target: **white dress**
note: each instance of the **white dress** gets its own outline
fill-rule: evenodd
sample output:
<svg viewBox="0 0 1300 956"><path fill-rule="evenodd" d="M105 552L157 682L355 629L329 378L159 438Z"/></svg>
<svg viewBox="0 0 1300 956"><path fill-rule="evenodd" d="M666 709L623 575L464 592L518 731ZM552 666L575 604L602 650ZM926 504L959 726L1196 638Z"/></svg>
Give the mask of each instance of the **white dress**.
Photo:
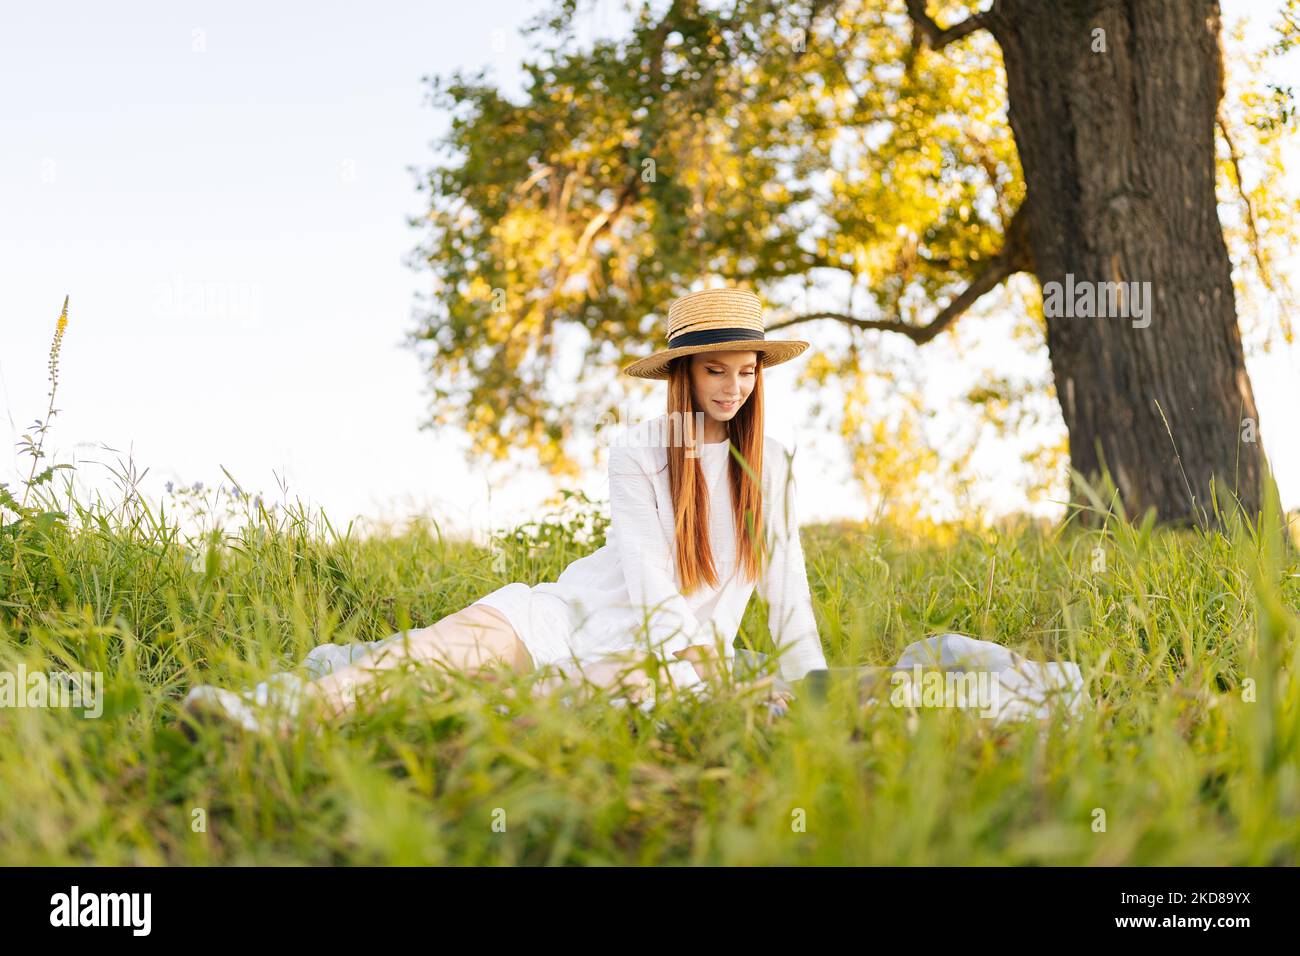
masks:
<svg viewBox="0 0 1300 956"><path fill-rule="evenodd" d="M553 583L509 583L473 602L497 609L509 620L539 669L548 664L590 664L613 653L635 648L655 654L667 668L675 687L703 691L702 682L692 663L673 657L672 652L698 643L722 650L730 669L736 656L733 642L756 583L738 574L728 470L731 442L698 444L700 465L709 491L709 535L720 587L701 586L688 596L681 593L673 542L674 516L667 465L667 414L627 428L609 445L609 489L611 520L605 546L571 563ZM760 596L768 602L770 626L781 678L791 682L811 670L827 667L816 625L796 518L795 493L788 451L775 439L765 436L762 470L764 524L771 557L757 583Z"/></svg>

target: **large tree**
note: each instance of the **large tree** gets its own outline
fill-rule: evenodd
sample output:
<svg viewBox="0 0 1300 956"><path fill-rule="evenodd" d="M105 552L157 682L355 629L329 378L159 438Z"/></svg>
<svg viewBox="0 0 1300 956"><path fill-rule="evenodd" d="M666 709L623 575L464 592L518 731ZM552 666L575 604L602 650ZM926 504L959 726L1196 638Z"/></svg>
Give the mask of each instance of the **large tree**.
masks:
<svg viewBox="0 0 1300 956"><path fill-rule="evenodd" d="M1090 476L1106 465L1130 514L1151 508L1168 521L1200 517L1210 507L1211 483L1255 512L1265 464L1237 320L1233 277L1216 195L1226 162L1216 154L1216 123L1239 181L1241 166L1220 106L1224 92L1218 4L1209 0L997 0L985 9L912 0L816 0L801 4L738 1L724 13L692 0L642 6L628 37L577 47L578 0L559 0L528 28L551 42L527 70L526 99L516 105L480 77L431 80L435 101L454 110L449 160L424 175L432 199L418 261L436 275L433 296L411 340L430 349L437 420L466 426L480 451L502 457L512 447L534 447L557 472L573 468L565 448L580 407L588 426L613 403L607 372L660 344L662 308L706 277L747 285L771 300L770 332L813 321L847 330L847 348L809 362L814 380L855 371L859 337L889 333L923 346L943 334L981 298L1018 272L1033 274L1059 310L1028 310L1045 338L1074 468ZM848 307L785 309L793 282L820 286L835 278L848 283ZM1144 317L1088 316L1086 302L1054 295L1053 285L1101 290L1093 310L1142 307L1126 291L1150 290ZM557 383L556 348L565 329L578 333L561 344L582 354L581 378ZM1256 260L1265 272L1257 215L1244 193Z"/></svg>

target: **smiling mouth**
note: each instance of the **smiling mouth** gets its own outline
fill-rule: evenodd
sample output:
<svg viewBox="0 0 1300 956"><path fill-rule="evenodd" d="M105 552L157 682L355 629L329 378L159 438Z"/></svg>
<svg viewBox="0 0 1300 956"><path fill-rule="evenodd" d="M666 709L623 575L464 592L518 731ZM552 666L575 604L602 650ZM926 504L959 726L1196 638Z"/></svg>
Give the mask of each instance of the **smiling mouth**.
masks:
<svg viewBox="0 0 1300 956"><path fill-rule="evenodd" d="M735 401L729 402L724 402L715 400L715 403L721 407L729 410L735 407L739 403Z"/></svg>

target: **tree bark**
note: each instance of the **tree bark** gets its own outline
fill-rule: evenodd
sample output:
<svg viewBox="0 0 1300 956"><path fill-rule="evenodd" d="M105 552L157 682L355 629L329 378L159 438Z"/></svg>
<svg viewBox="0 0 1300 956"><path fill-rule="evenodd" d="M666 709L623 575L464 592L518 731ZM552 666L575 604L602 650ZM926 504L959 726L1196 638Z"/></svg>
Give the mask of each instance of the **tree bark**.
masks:
<svg viewBox="0 0 1300 956"><path fill-rule="evenodd" d="M1222 86L1219 3L1204 0L999 0L981 19L1001 45L1007 75L1009 116L1026 180L1034 267L1048 304L1049 284L1118 283L1148 283L1147 319L1064 314L1047 317L1047 344L1074 468L1093 478L1106 466L1130 516L1154 506L1161 521L1203 520L1211 510L1211 479L1221 507L1232 506L1223 492L1230 489L1252 517L1260 510L1260 480L1266 465L1258 432L1258 417L1238 331L1230 264L1216 207L1214 127ZM1093 52L1101 37L1106 49Z"/></svg>

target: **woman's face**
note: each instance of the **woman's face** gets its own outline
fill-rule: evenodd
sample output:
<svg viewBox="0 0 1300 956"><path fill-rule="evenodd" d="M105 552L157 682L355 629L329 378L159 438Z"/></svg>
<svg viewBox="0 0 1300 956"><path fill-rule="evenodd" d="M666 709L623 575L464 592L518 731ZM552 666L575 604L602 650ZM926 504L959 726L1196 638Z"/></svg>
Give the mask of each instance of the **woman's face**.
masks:
<svg viewBox="0 0 1300 956"><path fill-rule="evenodd" d="M692 390L697 407L719 422L727 422L737 414L752 392L756 377L757 351L723 351L692 354L691 374Z"/></svg>

